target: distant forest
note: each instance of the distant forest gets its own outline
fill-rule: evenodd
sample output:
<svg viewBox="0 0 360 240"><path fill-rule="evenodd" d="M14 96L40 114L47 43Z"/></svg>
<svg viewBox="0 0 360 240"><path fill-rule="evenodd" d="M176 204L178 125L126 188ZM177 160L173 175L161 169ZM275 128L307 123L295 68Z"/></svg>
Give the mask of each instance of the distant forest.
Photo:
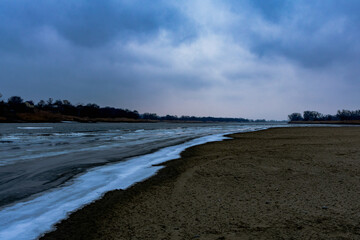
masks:
<svg viewBox="0 0 360 240"><path fill-rule="evenodd" d="M289 121L293 122L306 121L349 121L360 120L360 110L350 111L352 110L338 110L336 115L331 115L329 114L325 115L316 111L304 111L304 113L303 114L299 113L293 113L289 115L288 114Z"/></svg>
<svg viewBox="0 0 360 240"><path fill-rule="evenodd" d="M129 121L133 122L140 121L150 122L161 121L175 121L198 122L265 122L265 119L252 120L243 118L230 118L208 117L182 116L180 117L171 115L159 116L155 113L149 113L139 114L138 111L111 107L101 107L96 104L81 104L73 105L67 100L54 100L50 97L47 101L41 100L36 104L32 100L24 101L20 96L12 96L6 101L0 101L0 122L48 122L71 121L89 122L104 121L109 121L114 122Z"/></svg>

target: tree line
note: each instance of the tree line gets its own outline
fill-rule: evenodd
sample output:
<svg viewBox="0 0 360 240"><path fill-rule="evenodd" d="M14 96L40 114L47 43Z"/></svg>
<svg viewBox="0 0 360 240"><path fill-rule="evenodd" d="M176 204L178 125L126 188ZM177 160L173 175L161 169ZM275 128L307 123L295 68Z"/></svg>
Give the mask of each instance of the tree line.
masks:
<svg viewBox="0 0 360 240"><path fill-rule="evenodd" d="M265 122L265 119L260 119L254 120L243 118L206 117L184 116L179 117L175 115L158 116L156 113L149 113L139 114L137 110L131 111L132 110L110 107L101 107L94 103L73 105L69 100L54 100L50 98L47 100L40 100L37 104L30 100L26 101L18 96L11 96L7 101L1 100L0 103L0 120L5 121L14 121L19 120L19 114L32 114L34 115L42 113L48 113L82 118L97 119L108 119L121 118L151 121L174 121L197 122ZM2 97L0 93L0 98Z"/></svg>
<svg viewBox="0 0 360 240"><path fill-rule="evenodd" d="M293 113L289 115L288 114L289 121L339 121L356 120L360 120L360 110L353 110L355 111L347 110L339 110L338 109L337 114L333 115L327 114L325 115L316 111L304 111L303 114L299 113Z"/></svg>
<svg viewBox="0 0 360 240"><path fill-rule="evenodd" d="M0 116L10 118L16 118L16 113L35 113L41 111L64 115L79 117L84 118L121 118L138 119L141 117L137 111L132 111L127 109L123 109L110 107L101 107L96 104L92 104L90 103L85 105L81 104L75 105L71 104L71 102L67 100L54 100L50 97L47 101L41 100L36 104L32 101L24 101L21 97L17 96L11 96L6 103L6 101L0 101Z"/></svg>
<svg viewBox="0 0 360 240"><path fill-rule="evenodd" d="M177 115L173 115L159 116L155 113L145 113L141 115L141 118L146 119L152 120L173 121L178 121L199 122L266 122L266 120L264 119L257 119L255 120L243 118L235 118L215 117L204 117L186 116L182 116L178 117Z"/></svg>

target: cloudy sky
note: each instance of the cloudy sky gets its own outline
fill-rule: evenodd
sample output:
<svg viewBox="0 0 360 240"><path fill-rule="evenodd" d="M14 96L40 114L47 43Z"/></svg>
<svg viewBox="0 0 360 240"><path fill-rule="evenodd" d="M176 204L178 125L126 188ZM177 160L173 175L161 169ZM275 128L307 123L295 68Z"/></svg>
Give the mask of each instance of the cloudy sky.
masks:
<svg viewBox="0 0 360 240"><path fill-rule="evenodd" d="M275 119L286 119L289 113L311 110L334 114L339 109L360 109L360 1L356 0L190 0L179 1L161 0L111 0L71 1L49 0L0 0L0 91L5 99L13 95L36 101L49 98L70 100L73 104L94 102L102 106L112 106L160 114L239 117Z"/></svg>

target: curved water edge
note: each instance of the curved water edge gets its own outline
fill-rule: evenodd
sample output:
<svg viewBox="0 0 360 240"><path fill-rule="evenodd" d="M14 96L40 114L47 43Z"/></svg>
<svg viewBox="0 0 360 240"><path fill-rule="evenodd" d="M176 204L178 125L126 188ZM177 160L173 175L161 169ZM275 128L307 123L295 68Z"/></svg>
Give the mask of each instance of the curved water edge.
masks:
<svg viewBox="0 0 360 240"><path fill-rule="evenodd" d="M22 200L39 193L55 188L94 167L122 161L134 157L152 153L163 148L184 143L193 139L214 134L218 134L231 131L244 131L249 128L260 127L264 124L208 123L150 123L132 123L112 123L86 124L72 123L34 124L24 123L22 124L0 124L0 207Z"/></svg>
<svg viewBox="0 0 360 240"><path fill-rule="evenodd" d="M36 239L46 232L51 231L56 223L66 218L68 214L102 197L106 192L117 189L125 189L134 184L144 180L152 176L164 166L157 165L167 161L179 158L181 152L190 147L210 142L219 141L226 139L225 135L240 132L245 132L256 131L270 128L271 126L254 126L235 131L201 137L181 144L164 148L153 153L128 159L127 161L115 163L94 168L75 178L70 182L60 187L49 190L40 194L35 195L31 199L7 206L0 211L0 239Z"/></svg>

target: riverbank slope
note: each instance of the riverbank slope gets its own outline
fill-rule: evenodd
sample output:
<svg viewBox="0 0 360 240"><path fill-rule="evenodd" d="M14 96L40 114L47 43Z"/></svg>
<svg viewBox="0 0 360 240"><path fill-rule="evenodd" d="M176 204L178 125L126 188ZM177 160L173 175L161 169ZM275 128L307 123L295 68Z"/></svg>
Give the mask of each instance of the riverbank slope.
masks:
<svg viewBox="0 0 360 240"><path fill-rule="evenodd" d="M163 169L155 176L124 191L115 191L108 193L101 199L72 214L69 218L58 225L56 231L45 235L42 239L291 239L355 239L360 237L360 201L360 191L358 185L360 178L360 128L354 127L313 127L309 128L279 128L256 132L231 135L234 139L221 142L210 143L190 148L181 154L183 158L166 163L167 167Z"/></svg>

